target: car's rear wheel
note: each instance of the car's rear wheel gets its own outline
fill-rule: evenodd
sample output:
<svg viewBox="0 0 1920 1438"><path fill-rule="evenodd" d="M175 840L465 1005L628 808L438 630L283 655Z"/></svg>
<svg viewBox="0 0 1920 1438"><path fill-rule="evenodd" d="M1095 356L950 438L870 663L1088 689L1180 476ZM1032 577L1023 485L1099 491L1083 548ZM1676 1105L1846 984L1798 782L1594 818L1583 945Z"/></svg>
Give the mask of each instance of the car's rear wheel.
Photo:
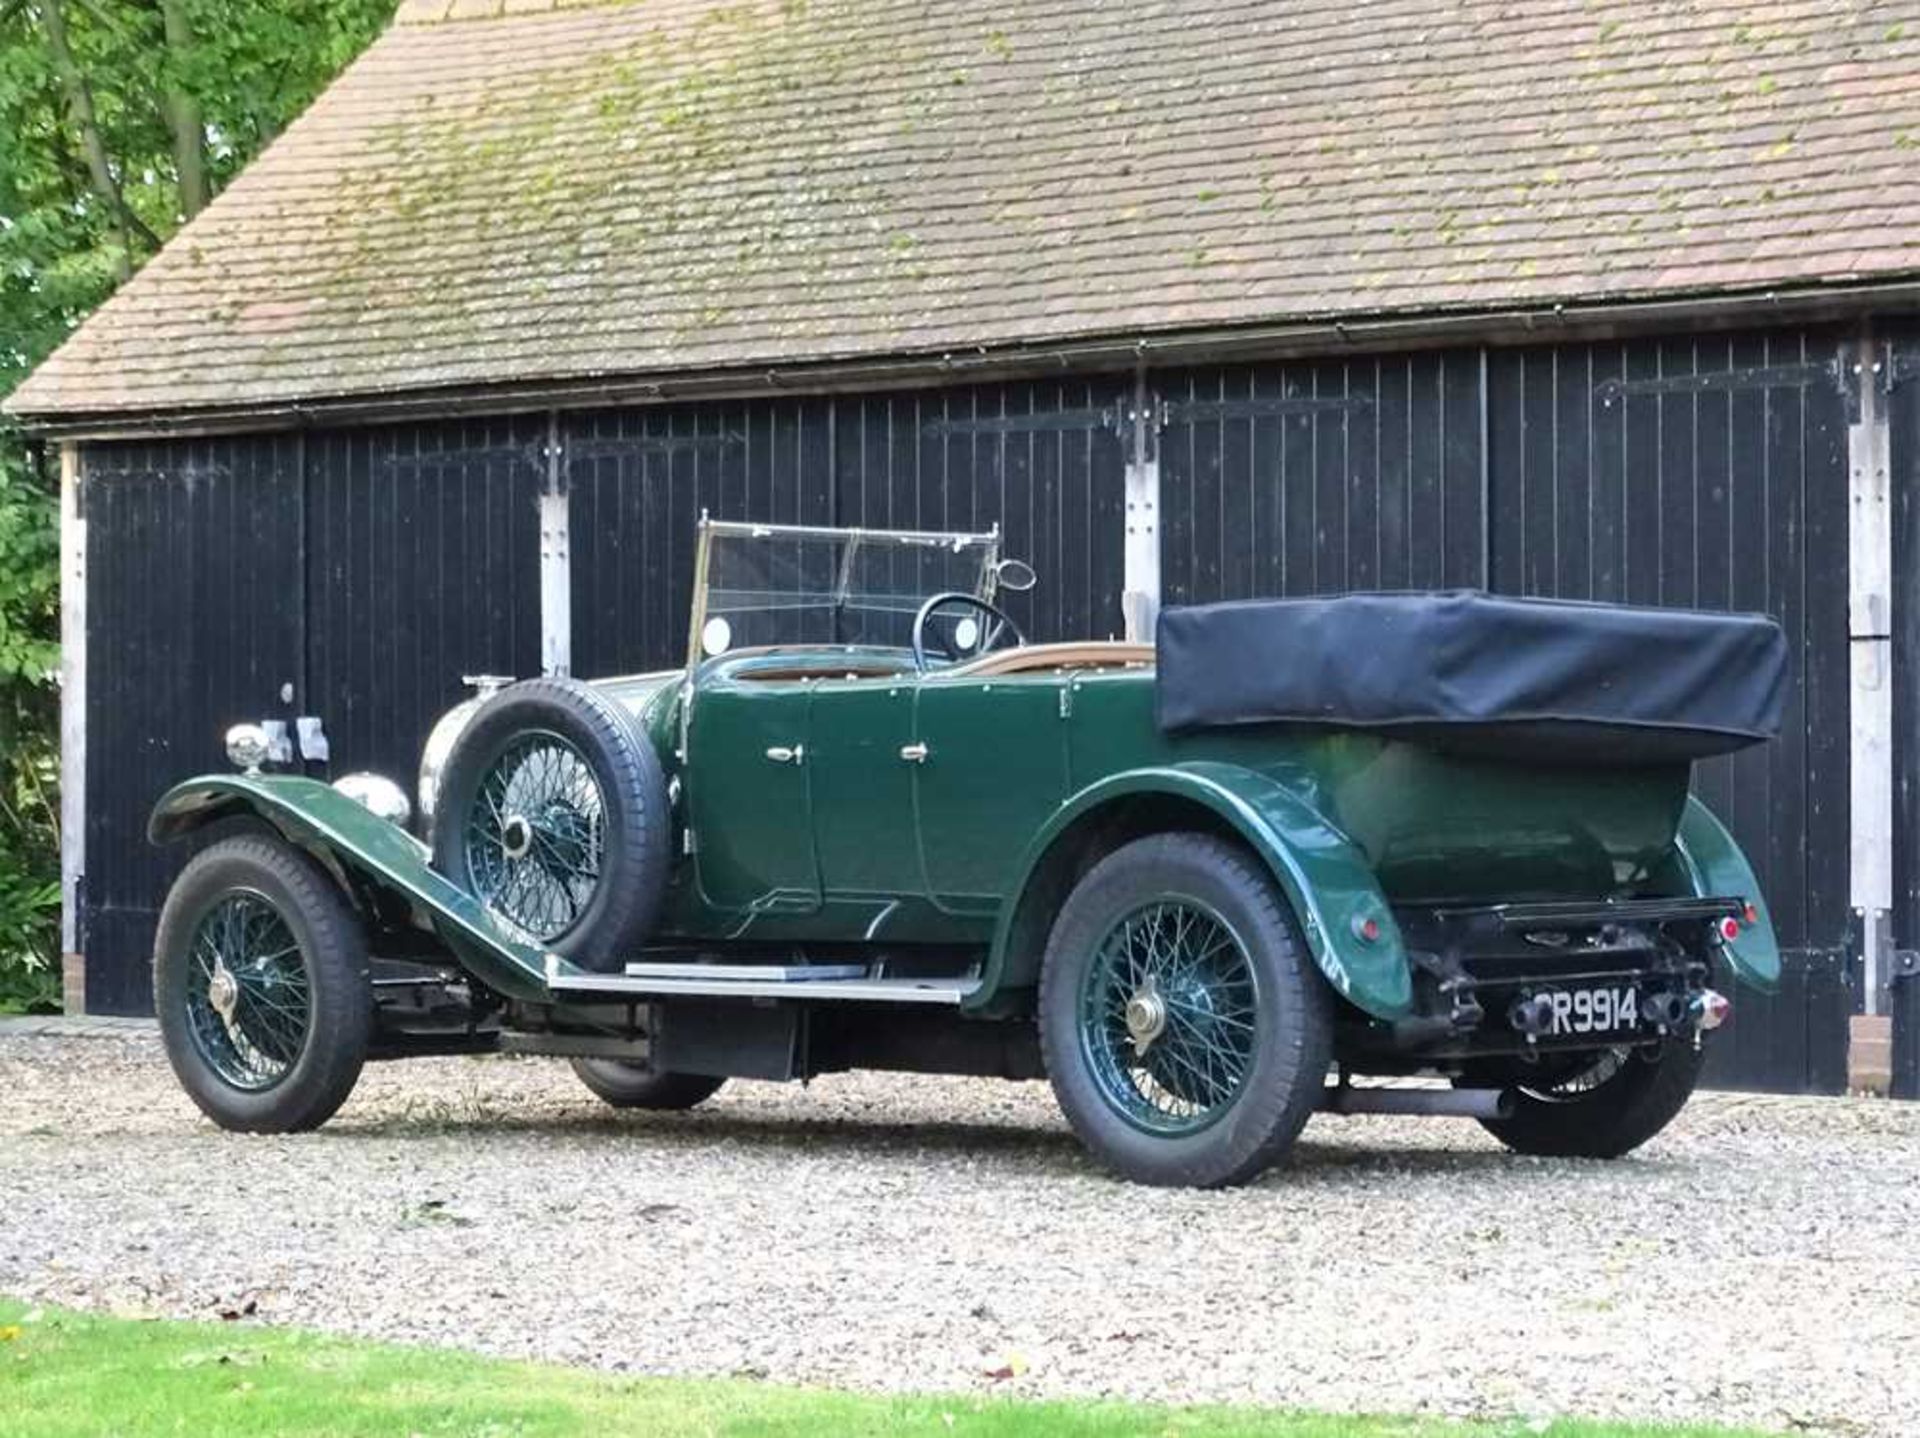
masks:
<svg viewBox="0 0 1920 1438"><path fill-rule="evenodd" d="M690 1109L707 1100L726 1083L723 1077L656 1071L645 1065L610 1059L578 1058L572 1060L573 1070L588 1090L614 1108L671 1111Z"/></svg>
<svg viewBox="0 0 1920 1438"><path fill-rule="evenodd" d="M1624 1155L1655 1137L1684 1109L1698 1082L1705 1055L1691 1040L1677 1039L1651 1049L1617 1048L1537 1065L1497 1064L1476 1066L1461 1082L1479 1086L1511 1087L1515 1108L1509 1117L1482 1120L1484 1127L1508 1148L1526 1155L1609 1159Z"/></svg>
<svg viewBox="0 0 1920 1438"><path fill-rule="evenodd" d="M668 875L670 820L665 779L653 747L626 711L587 684L561 679L537 679L510 686L491 699L468 724L447 764L434 816L434 866L475 896L509 931L594 971L616 971L647 936L655 922Z"/></svg>
<svg viewBox="0 0 1920 1438"><path fill-rule="evenodd" d="M358 919L330 877L312 859L274 837L250 836L217 842L190 861L171 888L159 920L155 951L155 1003L166 1052L179 1081L200 1109L224 1129L257 1132L288 1132L316 1128L332 1116L353 1089L366 1057L373 1023L373 992L363 934Z"/></svg>
<svg viewBox="0 0 1920 1438"><path fill-rule="evenodd" d="M1126 1177L1159 1186L1216 1187L1246 1182L1285 1155L1321 1097L1331 1049L1331 998L1306 953L1287 903L1255 856L1240 846L1203 833L1167 833L1136 840L1103 859L1076 886L1055 923L1042 967L1039 1032L1053 1088L1074 1131L1098 1157Z"/></svg>

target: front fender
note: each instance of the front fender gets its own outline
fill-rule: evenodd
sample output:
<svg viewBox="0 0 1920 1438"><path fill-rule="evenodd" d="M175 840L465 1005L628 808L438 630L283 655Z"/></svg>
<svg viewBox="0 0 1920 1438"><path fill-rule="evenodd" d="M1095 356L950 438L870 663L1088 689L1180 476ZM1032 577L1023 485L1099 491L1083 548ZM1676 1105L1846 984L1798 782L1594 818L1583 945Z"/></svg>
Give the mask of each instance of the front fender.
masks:
<svg viewBox="0 0 1920 1438"><path fill-rule="evenodd" d="M1743 898L1755 908L1757 920L1721 947L1735 976L1747 984L1769 994L1777 989L1782 969L1778 940L1766 902L1749 862L1728 830L1699 798L1689 795L1676 838L1675 851L1684 877L1696 895Z"/></svg>
<svg viewBox="0 0 1920 1438"><path fill-rule="evenodd" d="M1106 805L1132 797L1162 795L1199 803L1227 822L1265 861L1290 903L1316 965L1338 992L1371 1016L1389 1020L1407 1015L1413 1006L1411 969L1404 942L1391 910L1362 852L1309 804L1269 776L1234 764L1199 761L1125 772L1105 778L1075 796L1055 814L1027 848L1020 867L1021 881L1000 917L976 1007L993 999L1012 963L1020 901L1046 861L1048 851L1077 824ZM1370 917L1379 926L1376 938L1363 939L1358 928Z"/></svg>
<svg viewBox="0 0 1920 1438"><path fill-rule="evenodd" d="M564 962L508 933L475 899L432 869L426 846L402 829L325 784L298 776L222 774L198 777L176 785L160 798L149 820L148 836L156 844L165 844L220 818L246 813L264 820L289 841L401 898L428 917L436 931L475 976L504 996L537 1001L549 996L543 979Z"/></svg>

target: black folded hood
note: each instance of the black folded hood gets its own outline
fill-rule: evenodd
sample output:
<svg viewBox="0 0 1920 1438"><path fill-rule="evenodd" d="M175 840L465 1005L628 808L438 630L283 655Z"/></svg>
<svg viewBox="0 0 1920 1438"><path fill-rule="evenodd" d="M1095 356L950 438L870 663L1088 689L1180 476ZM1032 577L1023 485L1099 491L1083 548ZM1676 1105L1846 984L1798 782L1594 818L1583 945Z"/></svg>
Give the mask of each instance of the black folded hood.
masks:
<svg viewBox="0 0 1920 1438"><path fill-rule="evenodd" d="M1456 593L1365 593L1334 597L1243 601L1165 610L1157 628L1157 714L1165 730L1276 722L1391 730L1440 746L1524 759L1631 764L1686 761L1735 750L1778 735L1787 680L1787 643L1777 622L1760 616Z"/></svg>

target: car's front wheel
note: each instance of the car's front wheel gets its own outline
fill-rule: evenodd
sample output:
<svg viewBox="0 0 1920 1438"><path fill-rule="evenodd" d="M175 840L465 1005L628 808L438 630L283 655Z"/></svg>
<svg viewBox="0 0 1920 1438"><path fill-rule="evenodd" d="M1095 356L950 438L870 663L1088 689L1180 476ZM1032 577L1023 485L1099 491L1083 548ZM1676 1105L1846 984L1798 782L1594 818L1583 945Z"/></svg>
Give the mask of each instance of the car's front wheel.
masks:
<svg viewBox="0 0 1920 1438"><path fill-rule="evenodd" d="M1612 1159L1634 1150L1662 1131L1682 1111L1697 1085L1704 1060L1703 1051L1690 1040L1676 1039L1648 1049L1612 1049L1534 1065L1483 1065L1462 1080L1479 1086L1512 1087L1514 1111L1507 1117L1482 1120L1484 1127L1505 1146L1523 1155Z"/></svg>
<svg viewBox="0 0 1920 1438"><path fill-rule="evenodd" d="M246 835L217 843L190 860L168 894L158 925L155 953L155 1004L166 1052L179 1081L199 1108L224 1129L253 1132L288 1132L318 1128L339 1108L357 1082L371 1039L374 1002L364 938L358 919L328 874L308 856L276 838Z"/></svg>
<svg viewBox="0 0 1920 1438"><path fill-rule="evenodd" d="M1321 1097L1331 1050L1332 998L1308 956L1288 904L1257 857L1239 845L1206 834L1178 832L1148 836L1117 849L1086 874L1068 897L1049 940L1041 977L1040 1031L1049 1077L1070 1125L1096 1156L1127 1178L1162 1186L1215 1187L1247 1182L1286 1154Z"/></svg>

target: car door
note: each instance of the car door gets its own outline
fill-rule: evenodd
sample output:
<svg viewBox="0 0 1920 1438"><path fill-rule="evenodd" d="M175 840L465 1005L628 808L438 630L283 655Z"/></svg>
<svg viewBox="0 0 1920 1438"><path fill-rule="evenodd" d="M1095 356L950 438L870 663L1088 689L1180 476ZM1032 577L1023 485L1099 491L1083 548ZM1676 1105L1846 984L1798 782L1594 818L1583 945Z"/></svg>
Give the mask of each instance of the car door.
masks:
<svg viewBox="0 0 1920 1438"><path fill-rule="evenodd" d="M835 906L873 905L876 915L896 898L920 895L923 885L913 814L912 763L902 755L912 741L914 676L910 673L882 678L822 679L814 688L808 755L814 840L824 899Z"/></svg>
<svg viewBox="0 0 1920 1438"><path fill-rule="evenodd" d="M703 683L692 699L683 782L692 829L696 872L705 901L716 908L795 913L819 908L820 884L812 840L807 758L811 681L731 677Z"/></svg>
<svg viewBox="0 0 1920 1438"><path fill-rule="evenodd" d="M993 915L1018 878L1018 866L1029 842L1066 796L1066 725L1062 704L1063 680L1054 674L979 679L935 675L926 677L916 690L914 787L919 848L926 887L937 906L954 914Z"/></svg>

